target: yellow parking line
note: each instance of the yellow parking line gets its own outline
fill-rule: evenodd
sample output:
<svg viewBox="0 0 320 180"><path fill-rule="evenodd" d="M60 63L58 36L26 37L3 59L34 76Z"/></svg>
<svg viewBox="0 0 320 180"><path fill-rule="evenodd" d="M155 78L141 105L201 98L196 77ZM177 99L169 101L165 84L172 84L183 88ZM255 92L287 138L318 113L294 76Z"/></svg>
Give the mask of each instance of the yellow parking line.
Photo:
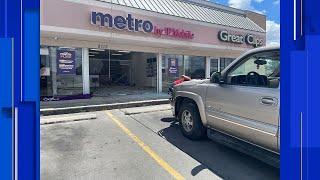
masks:
<svg viewBox="0 0 320 180"><path fill-rule="evenodd" d="M134 134L126 127L110 112L106 112L113 122L117 124L128 136L135 142L150 156L164 169L177 180L181 180L185 179L182 175L173 168L165 161L155 152L138 137Z"/></svg>

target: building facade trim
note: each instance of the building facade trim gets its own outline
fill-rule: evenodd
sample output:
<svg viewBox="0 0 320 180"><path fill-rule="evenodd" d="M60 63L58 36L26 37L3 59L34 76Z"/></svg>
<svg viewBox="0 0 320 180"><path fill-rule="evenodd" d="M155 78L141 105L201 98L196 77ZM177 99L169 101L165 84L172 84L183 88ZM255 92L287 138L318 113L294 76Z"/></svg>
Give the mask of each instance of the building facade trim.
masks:
<svg viewBox="0 0 320 180"><path fill-rule="evenodd" d="M178 41L175 40L161 39L149 37L140 37L132 35L127 35L118 33L110 32L103 32L86 30L70 28L61 27L49 26L41 25L40 28L43 33L47 32L52 33L65 33L79 35L90 36L101 37L111 39L133 40L141 42L147 42L159 44L167 44L179 46L195 47L204 48L216 49L227 50L243 51L247 50L247 48L243 48L227 46L219 45L203 44L199 43Z"/></svg>
<svg viewBox="0 0 320 180"><path fill-rule="evenodd" d="M138 8L107 2L94 0L96 1L88 0L66 0L64 1L75 3L89 5L104 8L109 8L115 10L123 10L129 12L139 13L139 14L158 17L165 18L169 18L173 20L177 20L181 21L183 20L187 22L196 22L205 24L210 25L215 25L229 27L246 30L248 31L259 32L265 32L265 30L257 24L249 19L250 18L247 18L244 11L232 8L221 6L221 9L204 6L207 9L214 9L218 11L219 14L219 12L228 14L232 15L237 14L238 18L234 18L237 19L242 18L242 21L248 21L248 27L244 28L243 26L242 28L243 23L238 23L234 22L234 23L228 25L224 24L224 23L226 19L223 19L221 15L217 16L220 18L219 23L218 21L214 23L209 21L205 21L204 22L203 17L207 18L211 19L212 17L213 16L208 16L208 12L203 13L202 17L198 17L194 16L187 17L165 13L158 12L156 11ZM233 11L229 9L235 9ZM228 17L227 19L233 19ZM187 4L191 4L193 3L189 3ZM179 7L177 8L181 8L183 7ZM230 10L225 10L228 9Z"/></svg>

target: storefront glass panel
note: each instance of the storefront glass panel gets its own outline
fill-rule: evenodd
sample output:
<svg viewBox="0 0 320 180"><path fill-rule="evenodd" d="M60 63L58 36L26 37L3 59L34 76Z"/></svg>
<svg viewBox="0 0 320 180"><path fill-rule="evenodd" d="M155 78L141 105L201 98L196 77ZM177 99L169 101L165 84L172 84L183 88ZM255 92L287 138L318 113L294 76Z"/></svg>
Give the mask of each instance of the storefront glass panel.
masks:
<svg viewBox="0 0 320 180"><path fill-rule="evenodd" d="M210 74L211 76L214 72L218 72L219 71L218 64L219 66L218 59L211 58L210 61Z"/></svg>
<svg viewBox="0 0 320 180"><path fill-rule="evenodd" d="M184 61L185 75L189 76L193 79L204 79L205 77L205 62L206 57L198 56L184 56Z"/></svg>
<svg viewBox="0 0 320 180"><path fill-rule="evenodd" d="M220 71L224 70L229 64L233 62L233 60L236 60L233 58L220 58Z"/></svg>
<svg viewBox="0 0 320 180"><path fill-rule="evenodd" d="M185 74L184 67L183 59L183 55L165 55L165 53L162 57L162 88L165 93L172 84L172 82L178 78L182 75Z"/></svg>
<svg viewBox="0 0 320 180"><path fill-rule="evenodd" d="M42 47L48 50L48 55L41 55L40 58L41 62L40 69L41 78L40 76L41 84L41 97L60 97L69 96L82 95L83 93L82 65L82 48L62 47Z"/></svg>
<svg viewBox="0 0 320 180"><path fill-rule="evenodd" d="M49 97L53 95L52 82L52 70L49 56L48 49L49 48L42 48L42 51L46 52L40 55L40 96L43 97Z"/></svg>
<svg viewBox="0 0 320 180"><path fill-rule="evenodd" d="M89 49L89 65L90 85L91 95L96 96L129 95L147 93L156 91L157 81L156 74L157 76L156 67L156 55L152 53L135 52L123 50L119 50Z"/></svg>
<svg viewBox="0 0 320 180"><path fill-rule="evenodd" d="M172 84L174 80L178 79L181 75L185 75L189 76L194 79L204 79L205 77L205 65L206 57L199 56L195 56L173 55L168 55L164 54L163 56L162 54L162 88L165 93Z"/></svg>

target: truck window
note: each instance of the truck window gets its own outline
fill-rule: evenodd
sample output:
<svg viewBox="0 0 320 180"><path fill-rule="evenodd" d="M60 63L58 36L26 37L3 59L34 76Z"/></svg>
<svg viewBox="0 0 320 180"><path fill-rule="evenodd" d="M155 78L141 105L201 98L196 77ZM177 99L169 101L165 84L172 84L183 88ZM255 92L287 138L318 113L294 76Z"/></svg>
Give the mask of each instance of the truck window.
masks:
<svg viewBox="0 0 320 180"><path fill-rule="evenodd" d="M279 86L280 76L280 55L279 51L267 51L269 52L264 52L251 55L248 56L242 60L237 64L233 68L227 75L227 84L236 85L248 86L263 87L276 88Z"/></svg>

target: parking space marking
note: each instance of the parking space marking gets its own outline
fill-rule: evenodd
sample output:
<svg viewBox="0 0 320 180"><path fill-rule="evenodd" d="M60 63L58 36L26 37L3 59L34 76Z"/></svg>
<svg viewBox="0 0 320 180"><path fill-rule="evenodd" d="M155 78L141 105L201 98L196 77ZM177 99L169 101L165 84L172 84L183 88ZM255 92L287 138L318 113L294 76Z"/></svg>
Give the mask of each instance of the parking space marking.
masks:
<svg viewBox="0 0 320 180"><path fill-rule="evenodd" d="M136 143L151 157L164 169L177 180L181 180L185 179L181 174L172 167L155 152L138 137L133 133L125 126L121 123L119 119L112 114L111 112L107 111L106 113L114 123L118 125L122 131L123 131Z"/></svg>

